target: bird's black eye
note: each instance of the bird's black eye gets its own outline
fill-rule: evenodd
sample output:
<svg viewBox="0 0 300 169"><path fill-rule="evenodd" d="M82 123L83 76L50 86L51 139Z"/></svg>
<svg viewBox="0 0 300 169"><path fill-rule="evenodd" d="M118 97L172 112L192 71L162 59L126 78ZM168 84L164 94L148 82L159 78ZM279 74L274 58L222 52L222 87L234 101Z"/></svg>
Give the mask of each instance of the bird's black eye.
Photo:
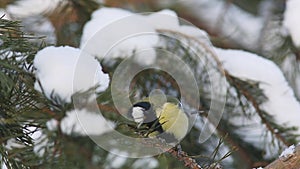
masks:
<svg viewBox="0 0 300 169"><path fill-rule="evenodd" d="M141 107L145 110L149 110L151 106L152 105L148 102L139 102L135 104L134 103L133 107Z"/></svg>

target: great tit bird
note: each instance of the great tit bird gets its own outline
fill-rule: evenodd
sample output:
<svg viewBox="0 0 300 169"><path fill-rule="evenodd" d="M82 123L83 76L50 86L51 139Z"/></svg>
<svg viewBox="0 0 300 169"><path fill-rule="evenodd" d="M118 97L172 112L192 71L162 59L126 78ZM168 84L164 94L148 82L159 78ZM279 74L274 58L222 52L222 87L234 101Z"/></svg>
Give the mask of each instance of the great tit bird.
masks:
<svg viewBox="0 0 300 169"><path fill-rule="evenodd" d="M171 145L175 145L184 138L188 131L189 125L189 121L187 116L183 110L179 101L175 98L169 97L165 101L161 99L153 97L149 97L151 98L146 98L134 104L130 110L129 114L138 125L138 128L144 124L149 130L147 137L153 137L162 138L167 143Z"/></svg>

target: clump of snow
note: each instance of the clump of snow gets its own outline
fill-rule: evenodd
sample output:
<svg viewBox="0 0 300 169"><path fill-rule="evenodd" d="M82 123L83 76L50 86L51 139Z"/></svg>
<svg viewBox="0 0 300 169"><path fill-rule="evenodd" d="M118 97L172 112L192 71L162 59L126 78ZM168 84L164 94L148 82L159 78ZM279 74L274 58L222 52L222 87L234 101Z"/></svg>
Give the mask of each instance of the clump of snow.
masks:
<svg viewBox="0 0 300 169"><path fill-rule="evenodd" d="M106 169L113 168L121 168L126 162L128 154L127 152L124 152L117 149L113 149L109 151L114 153L110 153L107 157L106 161L108 162L107 167L104 169L108 168Z"/></svg>
<svg viewBox="0 0 300 169"><path fill-rule="evenodd" d="M17 1L13 4L7 6L7 11L13 15L19 17L26 17L34 15L39 15L43 13L48 12L56 8L59 4L60 3L64 2L60 0L23 0L21 1Z"/></svg>
<svg viewBox="0 0 300 169"><path fill-rule="evenodd" d="M287 0L286 3L286 9L284 13L284 18L283 23L284 27L288 30L290 34L292 39L295 46L300 47L300 24L299 20L300 12L299 7L300 9L300 1L298 0Z"/></svg>
<svg viewBox="0 0 300 169"><path fill-rule="evenodd" d="M7 165L6 167L5 163L2 163L1 165L1 169L7 169Z"/></svg>
<svg viewBox="0 0 300 169"><path fill-rule="evenodd" d="M86 109L82 109L80 110L76 109L71 111L66 112L66 116L62 119L60 123L58 123L58 121L54 119L49 120L46 124L47 128L51 131L56 130L59 124L63 133L69 135L73 134L86 136L84 135L100 135L104 133L108 132L114 129L115 125L114 123L105 119L102 115L87 111ZM46 151L46 147L48 146L49 148L49 141L46 135L39 130L35 131L37 128L35 127L30 127L29 130L34 132L31 136L34 142L34 152L39 156L43 156ZM9 145L16 147L16 144L9 143L11 144Z"/></svg>
<svg viewBox="0 0 300 169"><path fill-rule="evenodd" d="M145 17L145 21L149 23L154 29L163 29L161 28L167 29L178 28L180 23L179 22L176 12L175 12L171 10L165 9L151 14L147 16L146 14Z"/></svg>
<svg viewBox="0 0 300 169"><path fill-rule="evenodd" d="M110 57L127 57L131 56L135 50L138 54L142 50L147 50L152 49L151 55L148 54L146 58L151 59L155 58L155 51L151 48L156 44L158 40L158 36L152 34L156 31L151 25L146 23L144 17L140 15L134 14L128 11L122 9L114 8L102 8L92 13L92 18L84 27L83 33L81 41L81 48L94 56L101 58L105 57L107 54Z"/></svg>
<svg viewBox="0 0 300 169"><path fill-rule="evenodd" d="M260 106L261 108L274 117L275 121L282 125L293 126L298 127L298 135L300 132L300 105L295 96L292 90L288 84L283 74L276 64L271 61L252 53L247 52L239 50L227 50L215 48L217 54L225 69L232 75L241 79L248 80L256 81L260 83L259 86L263 91L268 100Z"/></svg>
<svg viewBox="0 0 300 169"><path fill-rule="evenodd" d="M87 54L82 52L78 49L66 46L64 47L55 47L51 46L43 49L37 53L34 59L34 66L37 70L36 71L36 77L40 82L45 93L48 98L50 98L52 93L57 96L69 102L71 101L71 96L76 92L82 92L87 90L94 86L99 85L96 91L99 92L104 90L108 87L109 81L108 75L103 73L100 65L96 59ZM42 90L37 80L35 84L35 89L41 92Z"/></svg>
<svg viewBox="0 0 300 169"><path fill-rule="evenodd" d="M109 24L119 20L125 17L132 15L132 13L128 11L122 9L114 8L105 8L105 7L98 10L94 11L91 17L91 20L85 24L83 31L83 34L81 40L81 46L83 45L99 31Z"/></svg>
<svg viewBox="0 0 300 169"><path fill-rule="evenodd" d="M47 135L39 131L38 130L39 137L34 138L34 146L33 150L37 156L42 157L45 153L47 149L47 147L52 146L53 146L53 143L49 144L49 138L48 140Z"/></svg>
<svg viewBox="0 0 300 169"><path fill-rule="evenodd" d="M176 12L173 11L168 9L164 9L164 10L159 11L146 16L145 20L149 23L156 29L154 30L166 30L173 31L184 34L191 37L196 38L199 40L203 40L203 42L207 42L209 38L208 34L204 31L192 25L192 24L185 20L177 16Z"/></svg>
<svg viewBox="0 0 300 169"><path fill-rule="evenodd" d="M148 169L157 168L159 164L157 160L154 158L142 158L144 159L139 159L134 162L132 166L132 168L137 169L145 168L146 165Z"/></svg>
<svg viewBox="0 0 300 169"><path fill-rule="evenodd" d="M7 13L9 13L11 17L11 18L22 21L23 29L23 31L28 32L35 32L33 33L37 36L45 37L43 38L47 44L55 44L56 42L55 30L54 27L50 21L44 14L51 12L56 9L57 9L58 6L61 7L66 4L67 1L57 0L23 0L21 1L17 1L14 3L7 6ZM37 41L34 39L32 39L32 41Z"/></svg>
<svg viewBox="0 0 300 169"><path fill-rule="evenodd" d="M61 125L61 129L63 133L67 134L92 135L100 135L104 133L113 130L114 126L116 125L112 122L108 121L100 114L94 113L95 112L90 112L84 109L80 110L76 109L66 113L66 115L62 120L60 124Z"/></svg>
<svg viewBox="0 0 300 169"><path fill-rule="evenodd" d="M208 36L205 32L188 25L180 25L179 20L175 12L170 10L164 10L149 14L135 14L127 10L115 8L105 8L105 7L96 11L92 14L92 18L84 27L81 43L81 48L97 58L112 57L131 57L134 51L139 63L146 64L152 63L156 57L155 48L159 43L159 37L157 31L159 29L165 29L185 33L189 35L197 37L202 36ZM140 51L147 51L146 54Z"/></svg>
<svg viewBox="0 0 300 169"><path fill-rule="evenodd" d="M160 11L149 14L151 15L145 16L145 21L153 26L155 30L165 29L166 30L174 31L185 34L189 36L191 36L195 38L205 38L206 41L208 38L208 34L204 31L194 26L190 23L187 21L182 19L177 16L176 12L173 11L168 9L165 9Z"/></svg>
<svg viewBox="0 0 300 169"><path fill-rule="evenodd" d="M291 145L291 146L287 148L281 153L279 157L281 158L282 157L286 158L287 157L288 157L293 154L295 153L295 145Z"/></svg>
<svg viewBox="0 0 300 169"><path fill-rule="evenodd" d="M8 5L6 9L8 14L10 14L11 18L22 21L23 29L23 31L28 32L34 32L35 35L38 36L44 37L45 41L49 44L55 44L56 42L55 30L52 24L49 19L42 14L44 14L53 10L57 8L57 6L62 6L65 1L57 0L23 0L21 1L16 1L15 3Z"/></svg>
<svg viewBox="0 0 300 169"><path fill-rule="evenodd" d="M183 6L186 10L187 13L191 15L195 19L206 25L210 30L218 32L219 35L228 38L234 42L238 45L242 46L247 49L255 49L259 48L258 43L260 39L261 31L264 25L264 18L260 16L256 16L251 14L240 8L232 3L228 3L222 0L190 0L188 1L178 1L179 5ZM178 2L172 0L173 3Z"/></svg>
<svg viewBox="0 0 300 169"><path fill-rule="evenodd" d="M41 157L45 152L45 147L47 146L48 140L45 134L42 133L41 129L38 129L40 128L29 126L31 127L26 127L23 131L29 134L30 138L31 137L34 144L33 150L37 155ZM25 148L26 146L22 143L14 138L8 140L6 145L5 148L10 150L14 148Z"/></svg>
<svg viewBox="0 0 300 169"><path fill-rule="evenodd" d="M19 141L18 141L14 138L10 138L12 139L8 139L5 146L6 149L11 150L15 148L25 148L26 146Z"/></svg>
<svg viewBox="0 0 300 169"><path fill-rule="evenodd" d="M53 131L57 129L58 121L56 119L52 119L46 122L46 127L47 125L48 130Z"/></svg>

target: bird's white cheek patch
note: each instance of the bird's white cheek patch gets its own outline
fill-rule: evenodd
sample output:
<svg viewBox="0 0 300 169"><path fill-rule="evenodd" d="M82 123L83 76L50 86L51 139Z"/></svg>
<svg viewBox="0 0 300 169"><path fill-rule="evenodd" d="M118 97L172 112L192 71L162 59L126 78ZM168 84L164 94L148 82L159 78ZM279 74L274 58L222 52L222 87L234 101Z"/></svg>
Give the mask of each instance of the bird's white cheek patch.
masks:
<svg viewBox="0 0 300 169"><path fill-rule="evenodd" d="M134 107L132 110L132 116L135 122L138 123L142 123L144 119L144 109L140 107Z"/></svg>

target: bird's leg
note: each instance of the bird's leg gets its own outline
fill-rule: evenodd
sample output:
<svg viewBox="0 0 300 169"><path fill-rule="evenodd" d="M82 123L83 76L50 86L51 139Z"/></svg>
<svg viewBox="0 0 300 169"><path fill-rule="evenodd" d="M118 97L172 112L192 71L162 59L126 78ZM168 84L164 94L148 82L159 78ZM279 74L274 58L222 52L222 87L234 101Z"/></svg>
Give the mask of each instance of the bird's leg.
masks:
<svg viewBox="0 0 300 169"><path fill-rule="evenodd" d="M180 156L181 156L182 148L180 144L178 144L173 148L177 151L177 155Z"/></svg>

